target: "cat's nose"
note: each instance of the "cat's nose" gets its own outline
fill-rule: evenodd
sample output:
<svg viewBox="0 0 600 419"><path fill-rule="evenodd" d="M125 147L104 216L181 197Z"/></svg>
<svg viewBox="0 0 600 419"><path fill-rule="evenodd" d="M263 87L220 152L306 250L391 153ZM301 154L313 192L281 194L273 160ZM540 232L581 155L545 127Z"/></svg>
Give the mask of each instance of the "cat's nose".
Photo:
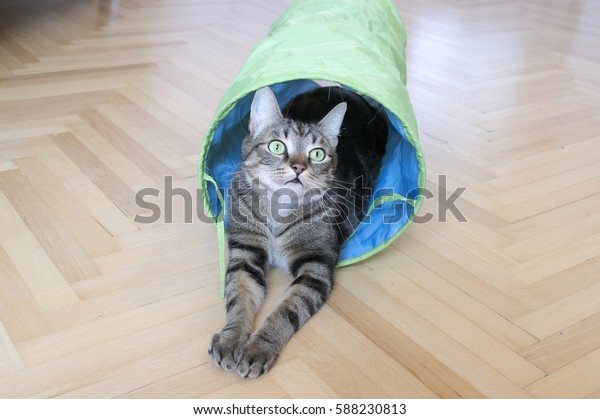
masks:
<svg viewBox="0 0 600 419"><path fill-rule="evenodd" d="M296 174L299 175L304 171L306 170L306 167L304 165L295 163L297 164L293 164L292 167Z"/></svg>

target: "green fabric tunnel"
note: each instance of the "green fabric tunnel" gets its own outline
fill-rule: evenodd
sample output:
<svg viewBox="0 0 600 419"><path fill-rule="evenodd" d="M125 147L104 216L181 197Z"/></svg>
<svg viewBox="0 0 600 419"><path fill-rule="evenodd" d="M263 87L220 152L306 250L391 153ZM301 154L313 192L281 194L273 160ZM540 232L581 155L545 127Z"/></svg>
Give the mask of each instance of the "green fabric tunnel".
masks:
<svg viewBox="0 0 600 419"><path fill-rule="evenodd" d="M241 143L246 134L250 107L255 91L265 86L270 86L282 108L292 97L318 86L317 81L333 82L364 95L367 99L382 106L388 118L389 135L381 170L371 200L369 214L343 246L338 266L345 266L365 259L386 247L406 229L421 206L425 184L425 163L419 143L416 121L406 88L406 65L405 58L406 30L390 0L295 0L278 20L273 23L267 37L255 46L236 78L224 95L205 136L199 160L199 182L202 189L205 209L216 221L221 255L221 273L225 273L224 248L224 224L226 220L227 191L232 174L241 161Z"/></svg>

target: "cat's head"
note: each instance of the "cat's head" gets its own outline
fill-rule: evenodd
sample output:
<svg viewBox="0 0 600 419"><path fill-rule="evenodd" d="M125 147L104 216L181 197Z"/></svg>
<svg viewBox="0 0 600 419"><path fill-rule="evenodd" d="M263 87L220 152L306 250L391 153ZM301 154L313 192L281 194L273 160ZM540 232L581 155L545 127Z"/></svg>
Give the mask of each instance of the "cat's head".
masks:
<svg viewBox="0 0 600 419"><path fill-rule="evenodd" d="M319 122L312 124L284 118L274 95L270 88L266 87L256 91L251 107L249 127L249 133L244 140L242 147L242 158L246 173L254 180L258 180L260 184L275 192L283 188L294 191L300 198L308 191L323 191L332 186L337 160L336 147L341 126L347 107L346 103L341 103L336 106Z"/></svg>

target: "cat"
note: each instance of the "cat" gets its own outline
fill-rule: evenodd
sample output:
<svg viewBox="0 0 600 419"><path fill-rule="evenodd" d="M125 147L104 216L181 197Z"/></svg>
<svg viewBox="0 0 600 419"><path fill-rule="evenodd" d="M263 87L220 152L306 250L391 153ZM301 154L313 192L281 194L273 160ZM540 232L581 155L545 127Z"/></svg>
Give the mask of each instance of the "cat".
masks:
<svg viewBox="0 0 600 419"><path fill-rule="evenodd" d="M225 289L226 307L226 324L220 332L214 335L209 347L209 355L216 364L227 371L234 371L244 378L255 378L269 370L292 335L316 313L331 293L334 283L334 272L342 245L363 218L379 171L387 140L387 122L381 108L372 107L361 95L339 87L320 87L292 99L282 112L272 91L267 87L256 91L251 105L248 134L242 142L242 162L233 176L228 193L227 231L229 255ZM270 268L282 269L292 274L293 280L282 301L255 332L254 320L266 294L266 274Z"/></svg>

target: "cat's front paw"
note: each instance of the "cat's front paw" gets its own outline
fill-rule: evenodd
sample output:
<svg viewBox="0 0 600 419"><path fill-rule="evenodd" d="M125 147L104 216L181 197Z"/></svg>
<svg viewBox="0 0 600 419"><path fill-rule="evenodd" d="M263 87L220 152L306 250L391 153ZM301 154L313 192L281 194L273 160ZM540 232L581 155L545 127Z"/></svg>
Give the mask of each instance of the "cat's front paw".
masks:
<svg viewBox="0 0 600 419"><path fill-rule="evenodd" d="M279 355L280 349L273 343L260 337L252 336L242 348L241 353L236 369L239 375L244 378L255 378L267 372L274 364Z"/></svg>
<svg viewBox="0 0 600 419"><path fill-rule="evenodd" d="M235 368L241 356L243 346L250 334L245 334L235 331L227 331L223 330L213 336L208 352L216 365L227 371L233 371Z"/></svg>

